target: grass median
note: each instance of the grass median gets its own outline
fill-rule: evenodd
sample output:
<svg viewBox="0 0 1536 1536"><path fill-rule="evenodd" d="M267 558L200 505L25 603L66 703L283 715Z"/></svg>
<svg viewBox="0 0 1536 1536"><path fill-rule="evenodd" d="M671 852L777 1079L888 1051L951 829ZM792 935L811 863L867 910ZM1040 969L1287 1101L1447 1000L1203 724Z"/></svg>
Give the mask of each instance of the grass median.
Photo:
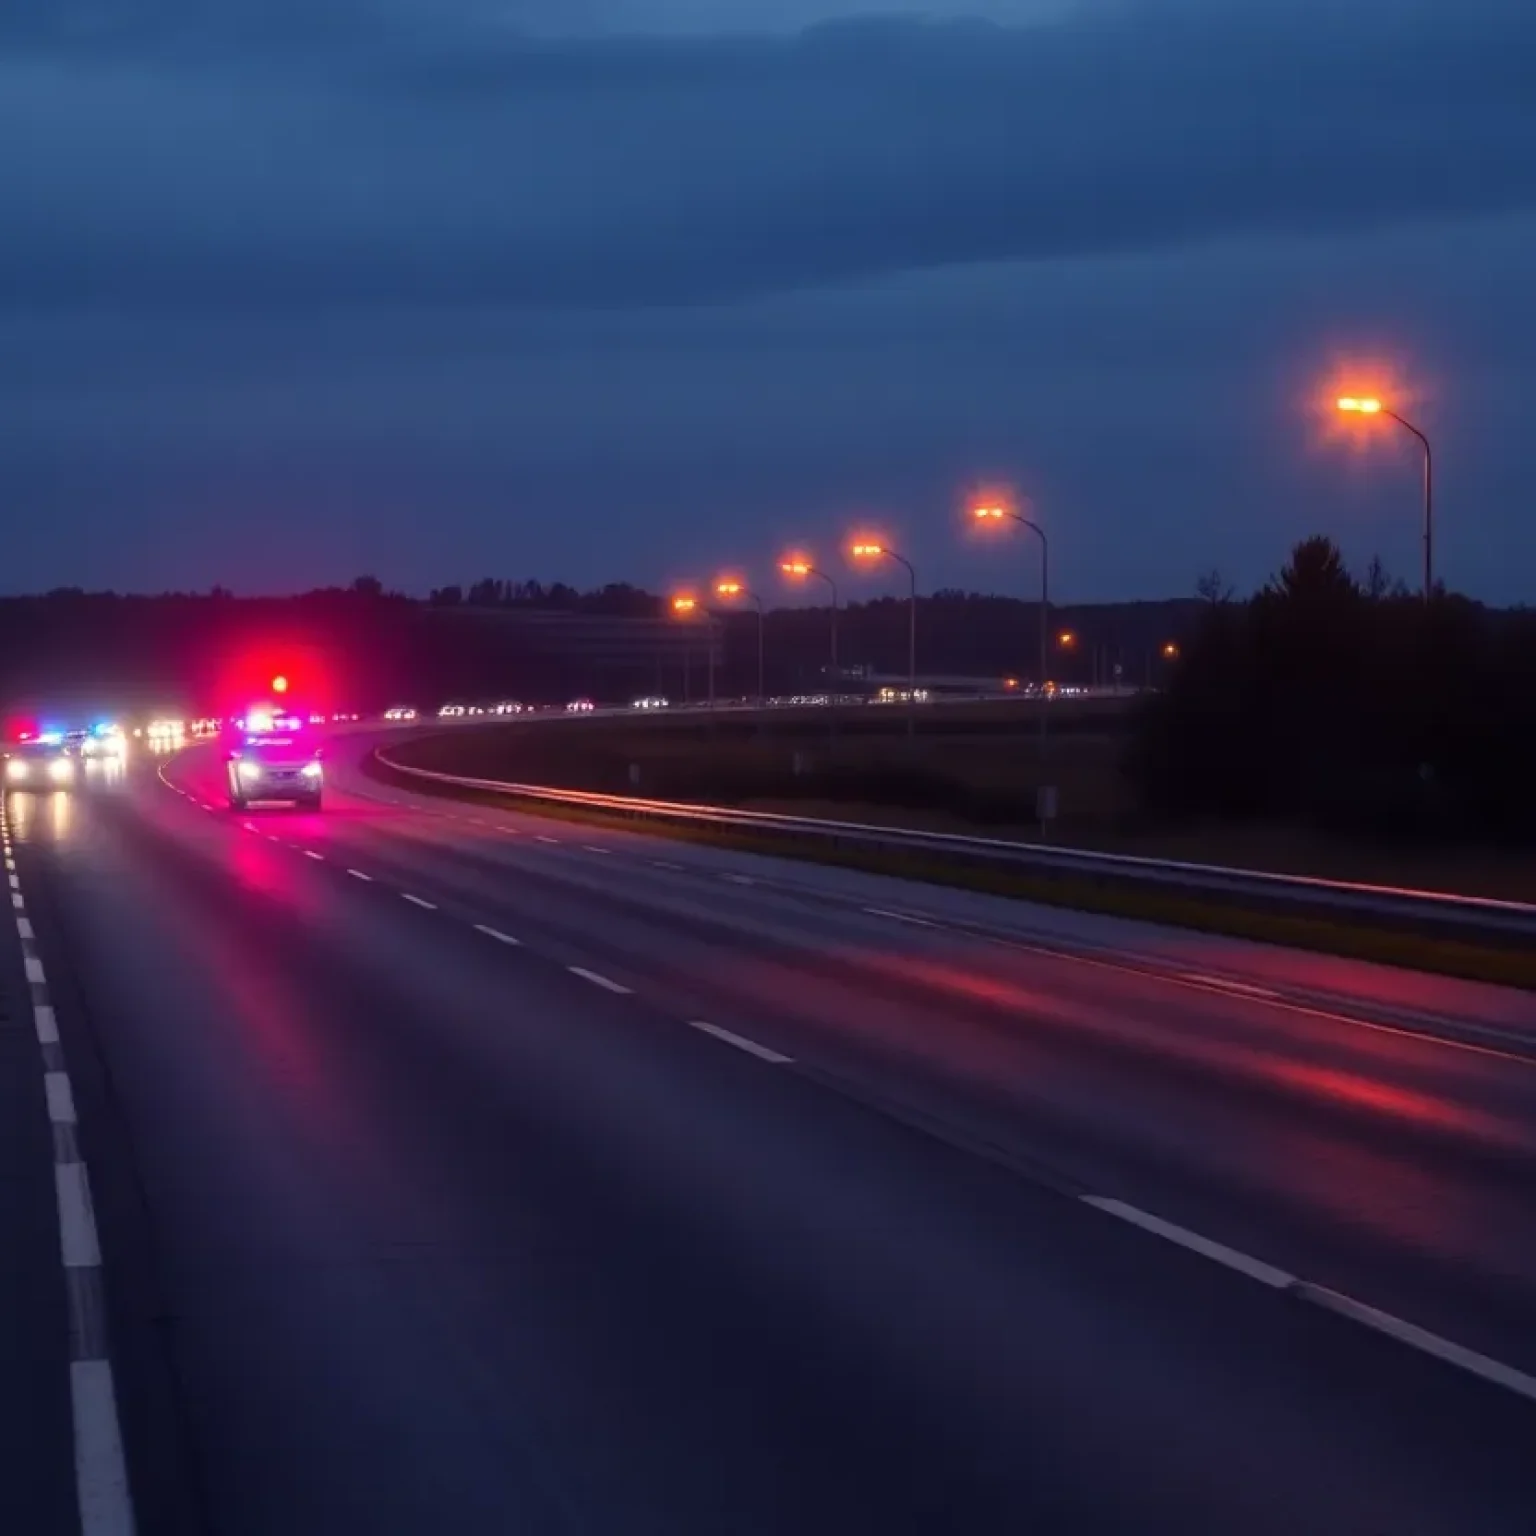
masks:
<svg viewBox="0 0 1536 1536"><path fill-rule="evenodd" d="M1159 889L1124 880L1072 873L996 869L945 857L928 850L881 850L829 844L822 839L650 820L612 811L546 801L533 802L499 791L472 789L416 778L371 753L362 766L369 776L391 785L456 800L535 812L542 817L608 827L906 879L1099 914L1121 917L1529 990L1536 990L1536 950L1514 938L1450 937L1418 927L1401 926L1316 910L1280 910L1259 900Z"/></svg>

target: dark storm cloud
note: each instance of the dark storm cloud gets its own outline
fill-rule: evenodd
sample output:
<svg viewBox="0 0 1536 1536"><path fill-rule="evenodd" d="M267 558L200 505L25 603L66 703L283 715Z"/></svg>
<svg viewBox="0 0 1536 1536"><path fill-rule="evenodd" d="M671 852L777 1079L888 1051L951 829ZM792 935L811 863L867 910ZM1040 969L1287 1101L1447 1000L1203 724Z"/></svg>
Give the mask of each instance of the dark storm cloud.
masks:
<svg viewBox="0 0 1536 1536"><path fill-rule="evenodd" d="M954 263L1155 250L1232 234L1349 232L1408 221L1524 209L1536 200L1536 6L1483 2L1414 9L1273 4L1097 8L1031 27L849 20L786 36L543 39L509 25L531 8L350 0L147 1L117 10L56 2L7 12L0 26L0 207L0 302L322 303L411 299L535 305L624 305L715 301Z"/></svg>

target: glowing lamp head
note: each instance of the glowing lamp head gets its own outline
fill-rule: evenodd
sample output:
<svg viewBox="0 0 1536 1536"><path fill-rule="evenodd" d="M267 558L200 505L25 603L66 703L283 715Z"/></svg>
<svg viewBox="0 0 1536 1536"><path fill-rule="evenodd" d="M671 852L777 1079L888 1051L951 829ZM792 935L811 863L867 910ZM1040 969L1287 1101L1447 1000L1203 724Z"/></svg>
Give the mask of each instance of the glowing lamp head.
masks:
<svg viewBox="0 0 1536 1536"><path fill-rule="evenodd" d="M285 694L289 688L289 682L285 675L278 675L273 678L271 683L272 691L277 694Z"/></svg>
<svg viewBox="0 0 1536 1536"><path fill-rule="evenodd" d="M715 590L718 596L730 598L741 595L743 589L740 582L732 580L722 580L716 584Z"/></svg>
<svg viewBox="0 0 1536 1536"><path fill-rule="evenodd" d="M851 553L856 558L880 558L885 552L883 546L878 543L864 541L852 544Z"/></svg>
<svg viewBox="0 0 1536 1536"><path fill-rule="evenodd" d="M1380 414L1383 405L1379 399L1372 397L1340 397L1337 401L1337 407L1341 412L1368 415Z"/></svg>
<svg viewBox="0 0 1536 1536"><path fill-rule="evenodd" d="M688 615L696 611L698 604L695 598L685 595L672 598L672 608L675 614Z"/></svg>
<svg viewBox="0 0 1536 1536"><path fill-rule="evenodd" d="M792 558L781 561L781 571L788 576L799 578L807 576L811 573L811 567L808 561L798 558Z"/></svg>
<svg viewBox="0 0 1536 1536"><path fill-rule="evenodd" d="M1058 637L1058 644L1064 647L1070 647L1075 644L1077 638L1074 632L1068 631L1062 631Z"/></svg>
<svg viewBox="0 0 1536 1536"><path fill-rule="evenodd" d="M973 516L979 521L991 520L995 521L1003 519L1006 514L1004 508L999 505L979 505L973 508Z"/></svg>

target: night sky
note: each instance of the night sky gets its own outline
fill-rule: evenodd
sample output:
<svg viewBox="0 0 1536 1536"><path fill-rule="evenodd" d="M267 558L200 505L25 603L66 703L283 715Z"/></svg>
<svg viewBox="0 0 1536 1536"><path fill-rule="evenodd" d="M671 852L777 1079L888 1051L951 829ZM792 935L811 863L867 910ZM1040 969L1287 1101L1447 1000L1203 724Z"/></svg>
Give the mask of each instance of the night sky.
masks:
<svg viewBox="0 0 1536 1536"><path fill-rule="evenodd" d="M922 585L1032 591L1033 550L978 547L960 513L973 488L1012 484L1051 533L1057 593L1066 602L1183 595L1211 564L1248 589L1315 530L1417 582L1419 487L1412 439L1387 431L1347 434L1321 404L1345 385L1382 389L1431 435L1438 453L1440 570L1450 584L1497 603L1536 597L1536 5L1530 0L931 0L920 16L864 0L10 0L0 12L0 502L8 529L0 590L58 586L290 590L370 572L407 591L482 575L668 586L732 567L773 592L776 557L793 543L841 572L847 535L874 528L915 561ZM896 588L849 572L849 595Z"/></svg>

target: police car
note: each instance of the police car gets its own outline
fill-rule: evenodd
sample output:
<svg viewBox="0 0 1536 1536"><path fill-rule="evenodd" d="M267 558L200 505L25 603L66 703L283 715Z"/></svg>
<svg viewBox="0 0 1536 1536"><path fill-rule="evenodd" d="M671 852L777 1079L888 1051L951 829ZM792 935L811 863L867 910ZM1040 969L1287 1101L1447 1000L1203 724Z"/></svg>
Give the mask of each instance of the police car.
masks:
<svg viewBox="0 0 1536 1536"><path fill-rule="evenodd" d="M324 780L320 746L314 731L297 715L260 708L248 711L234 735L226 763L229 806L235 811L266 803L282 803L316 811L322 807Z"/></svg>

